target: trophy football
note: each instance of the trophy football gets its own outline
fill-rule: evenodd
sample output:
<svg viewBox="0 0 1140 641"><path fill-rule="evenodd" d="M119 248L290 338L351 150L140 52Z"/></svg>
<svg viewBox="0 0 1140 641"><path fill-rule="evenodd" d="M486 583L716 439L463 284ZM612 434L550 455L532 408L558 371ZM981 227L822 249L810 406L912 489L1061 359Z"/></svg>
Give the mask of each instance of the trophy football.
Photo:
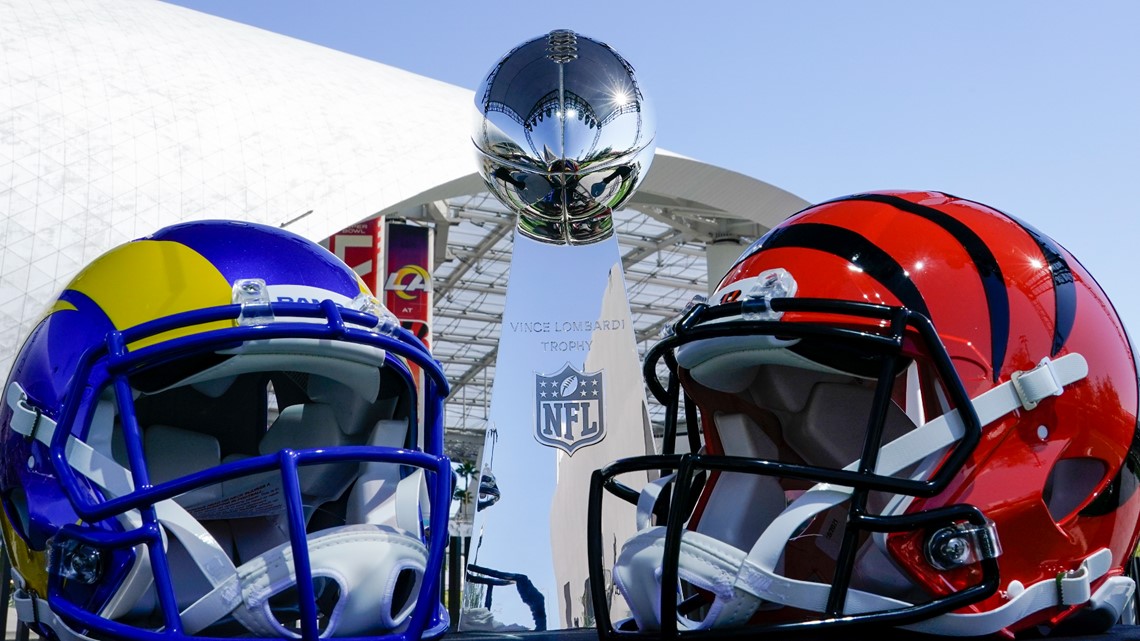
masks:
<svg viewBox="0 0 1140 641"><path fill-rule="evenodd" d="M591 471L612 460L651 451L652 438L612 212L628 201L651 164L655 149L653 113L631 65L609 46L568 30L558 30L515 47L493 66L474 96L478 114L473 136L479 170L490 191L518 216L485 445L481 459L482 490L473 528L459 630L523 631L593 626L586 554L587 493ZM633 533L613 529L612 539L621 542ZM603 521L611 523L634 523L630 518Z"/></svg>

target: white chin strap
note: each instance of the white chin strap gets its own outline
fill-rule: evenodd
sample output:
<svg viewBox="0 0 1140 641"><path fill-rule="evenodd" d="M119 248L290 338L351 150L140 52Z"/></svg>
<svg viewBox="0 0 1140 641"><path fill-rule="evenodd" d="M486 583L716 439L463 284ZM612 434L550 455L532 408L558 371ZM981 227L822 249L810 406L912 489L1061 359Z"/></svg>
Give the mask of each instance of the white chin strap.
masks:
<svg viewBox="0 0 1140 641"><path fill-rule="evenodd" d="M323 531L309 539L308 546L313 578L324 577L338 583L341 597L328 617L322 638L333 636L359 636L396 630L405 624L412 610L426 568L428 553L424 545L412 537L389 527L377 525L350 525ZM256 636L299 638L298 634L282 625L270 609L269 598L296 585L291 545L284 543L239 566L231 576L181 613L186 633L194 634L230 613ZM398 589L400 576L410 572L415 581Z"/></svg>
<svg viewBox="0 0 1140 641"><path fill-rule="evenodd" d="M339 587L339 599L328 617L320 637L362 636L397 631L407 624L415 605L428 560L428 551L420 539L404 530L383 525L361 524L326 529L307 539L312 577L332 580ZM257 637L301 638L278 621L269 606L269 598L297 585L290 543L279 545L237 567L217 541L191 514L171 499L154 504L158 518L165 530L180 542L212 588L180 613L185 633L194 634L231 615ZM71 467L115 497L134 491L130 472L86 443L68 435L65 454ZM56 423L28 406L26 392L16 383L9 385L6 402L13 410L11 429L50 446ZM136 564L101 614L112 618L129 609L152 588L153 578L145 546L136 547ZM26 624L38 623L52 628L63 641L83 641L89 638L72 630L51 611L47 602L20 588L14 597L18 618ZM396 523L410 531L418 530L418 510L396 509L397 513L415 514L415 523ZM396 491L397 500L418 499L418 491ZM417 473L400 482L419 488L423 473ZM142 526L137 511L124 515L132 527ZM429 629L428 636L443 631Z"/></svg>
<svg viewBox="0 0 1140 641"><path fill-rule="evenodd" d="M745 624L762 605L783 606L824 613L831 585L785 577L778 568L786 544L809 520L851 498L852 488L818 484L793 501L767 526L748 552L694 530L682 530L678 571L679 579L711 594L713 601L700 621L678 614L677 627L684 631ZM990 635L1036 612L1050 607L1089 603L1097 607L1108 606L1120 615L1131 597L1135 583L1126 577L1111 577L1093 594L1090 585L1111 570L1112 552L1104 548L1088 556L1078 567L1055 578L1025 587L1015 581L1006 591L1007 603L990 611L970 614L947 613L903 628L944 635ZM638 503L638 533L625 543L614 566L614 583L628 603L638 630L658 630L661 626L661 570L664 560L665 527L650 527L652 510L665 485L673 479L669 476L647 485ZM1087 362L1080 354L1069 354L1054 361L1046 359L1034 370L1018 373L1013 379L972 400L983 428L1016 409L1030 409L1046 397L1060 394L1064 387L1087 376ZM890 477L961 440L966 428L957 409L912 430L881 448L875 473ZM905 608L915 604L853 588L847 592L844 614L855 615ZM843 468L849 471L858 470L859 460ZM677 594L672 587L664 594Z"/></svg>

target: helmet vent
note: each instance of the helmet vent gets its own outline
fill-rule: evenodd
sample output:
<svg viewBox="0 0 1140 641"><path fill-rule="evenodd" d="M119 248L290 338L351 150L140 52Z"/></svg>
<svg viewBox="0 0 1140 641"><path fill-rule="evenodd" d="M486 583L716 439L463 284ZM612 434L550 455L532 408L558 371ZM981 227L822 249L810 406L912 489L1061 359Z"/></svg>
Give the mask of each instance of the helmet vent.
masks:
<svg viewBox="0 0 1140 641"><path fill-rule="evenodd" d="M1080 457L1064 459L1057 462L1050 473L1043 490L1043 499L1054 521L1061 522L1070 516L1089 499L1104 479L1107 469L1105 463L1099 459Z"/></svg>

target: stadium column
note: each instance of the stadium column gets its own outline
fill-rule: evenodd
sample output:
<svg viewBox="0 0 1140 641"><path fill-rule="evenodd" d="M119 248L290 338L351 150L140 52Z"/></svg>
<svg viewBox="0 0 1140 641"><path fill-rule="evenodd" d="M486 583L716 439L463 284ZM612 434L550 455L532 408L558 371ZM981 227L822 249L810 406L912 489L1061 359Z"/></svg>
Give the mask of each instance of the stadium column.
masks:
<svg viewBox="0 0 1140 641"><path fill-rule="evenodd" d="M715 290L718 284L740 255L744 248L739 240L735 238L718 239L706 244L706 261L708 288L709 296Z"/></svg>

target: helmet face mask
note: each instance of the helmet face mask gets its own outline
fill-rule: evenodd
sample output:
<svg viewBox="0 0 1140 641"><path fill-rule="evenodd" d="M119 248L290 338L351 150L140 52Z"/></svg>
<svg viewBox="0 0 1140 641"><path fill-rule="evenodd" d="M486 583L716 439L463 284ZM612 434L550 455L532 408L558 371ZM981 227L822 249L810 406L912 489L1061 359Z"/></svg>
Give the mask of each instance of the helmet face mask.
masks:
<svg viewBox="0 0 1140 641"><path fill-rule="evenodd" d="M702 408L713 408L703 450L712 455L735 455L721 443L718 422L731 414L743 414L762 431L780 430L765 438L786 447L779 458L787 464L805 467L797 475L824 483L832 473L849 472L849 482L875 490L930 494L945 486L949 470L935 478L898 465L858 465L865 453L875 455L881 446L909 434L921 424L960 407L964 443L977 439L977 420L948 356L925 318L901 308L850 305L825 301L778 299L773 304L778 309L793 310L799 307L851 308L853 322L837 324L736 321L704 325L701 332L682 329L647 355L646 370L669 349L675 355L683 389ZM881 323L872 319L892 317L892 321Z"/></svg>
<svg viewBox="0 0 1140 641"><path fill-rule="evenodd" d="M644 370L650 391L667 409L661 455L619 460L595 473L589 498L593 602L603 637L640 633L669 637L679 632L752 635L768 630L874 623L936 634L977 636L1090 619L1119 618L1135 586L1122 572L1137 537L1136 372L1127 338L1096 284L1056 244L995 210L935 192L858 195L812 207L784 222L746 251L707 303L694 305L646 358ZM615 514L609 493L629 502L638 532L616 552L614 568L603 568L600 519ZM689 453L673 454L683 431ZM932 221L956 242L943 244ZM1007 252L996 238L1012 238ZM1101 375L1099 393L1088 381ZM1061 581L1071 594L1056 596Z"/></svg>
<svg viewBox="0 0 1140 641"><path fill-rule="evenodd" d="M441 633L447 627L438 581L446 538L451 471L442 451L442 400L448 389L441 368L417 339L369 303L353 273L317 246L272 228L207 221L160 231L150 242L178 242L199 251L192 238L231 239L236 246L287 240L294 260L318 266L308 278L272 273L272 260L258 266L271 298L194 306L132 325L74 337L72 321L106 326L108 301L71 286L26 344L10 377L2 431L5 459L27 464L4 466L0 472L6 543L15 553L20 617L49 634L142 639L164 634L202 636L417 638ZM319 283L325 298L278 302L302 287L312 295ZM226 247L202 250L216 266ZM84 274L97 278L106 264L96 261ZM418 393L424 395L423 416L416 414ZM424 372L418 384L407 364Z"/></svg>
<svg viewBox="0 0 1140 641"><path fill-rule="evenodd" d="M658 360L675 357L683 390L701 411L703 442L698 453L622 461L601 472L598 490L644 470L671 474L667 511L656 522L666 527L644 534L647 544L668 547L687 530L746 552L753 545L758 527L788 532L766 551L779 559L772 568L794 591L799 583L805 599L826 599L829 618L842 617L844 598L882 576L854 572L856 559L863 559L873 547L869 540L890 531L957 528L985 537L986 521L980 511L965 509L934 511L918 519L902 515L900 499L885 517L890 497L930 496L945 487L964 458L962 445L977 441L981 429L944 349L925 318L901 308L788 298L771 300L772 309L790 314L808 312L847 322L782 324L776 321L709 320L739 316L740 302L714 308L699 304L678 326L676 334L656 345L646 358L645 372L655 372ZM659 584L679 584L683 599L677 607L684 628L700 629L730 606L716 603L714 586L665 551ZM950 446L898 455L899 446L882 450L882 444L919 441L918 423L904 412L901 398L923 407L924 418L950 412L963 418L961 439ZM996 564L987 556L983 571L951 598L919 604L909 613L891 612L893 619L917 618L956 607L997 586ZM614 584L627 600L645 584L639 565L657 563L657 558L637 559L644 550L631 543L619 558ZM650 386L671 409L667 388L650 377ZM780 514L798 501L805 505L792 521ZM648 625L667 631L667 601L660 618ZM909 595L914 587L895 579L895 588ZM864 613L867 621L884 620L880 613ZM814 510L809 502L822 495ZM795 625L781 620L777 627Z"/></svg>

